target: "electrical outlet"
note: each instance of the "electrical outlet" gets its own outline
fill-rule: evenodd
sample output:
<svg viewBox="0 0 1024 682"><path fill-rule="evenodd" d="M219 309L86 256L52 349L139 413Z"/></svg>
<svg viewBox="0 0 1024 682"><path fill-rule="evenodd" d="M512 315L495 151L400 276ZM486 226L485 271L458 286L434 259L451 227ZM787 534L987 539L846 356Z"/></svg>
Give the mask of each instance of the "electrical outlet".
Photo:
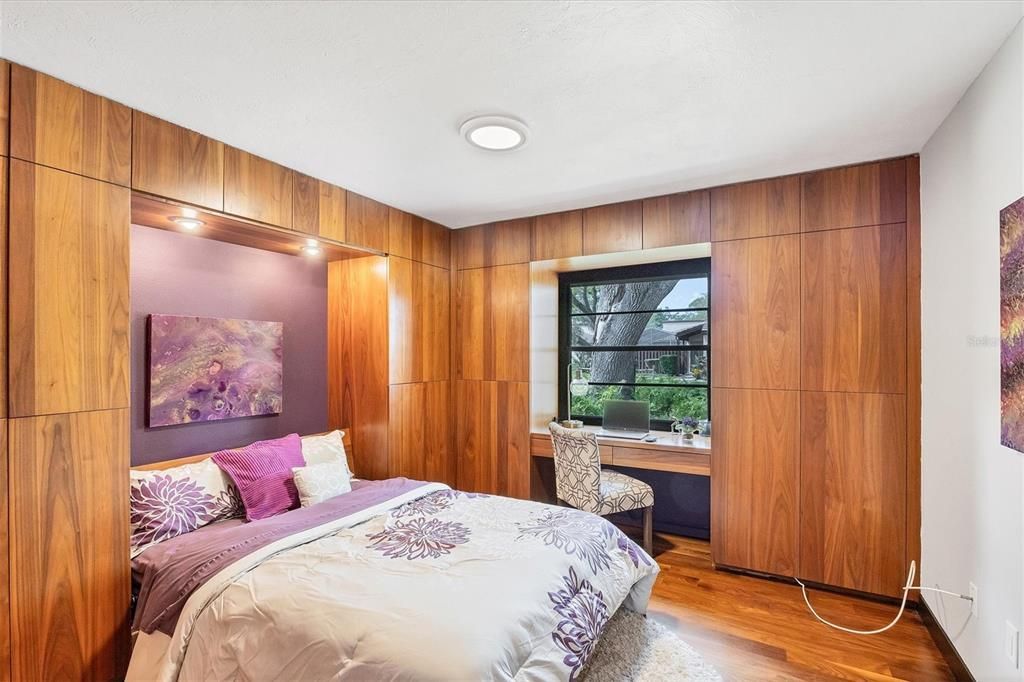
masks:
<svg viewBox="0 0 1024 682"><path fill-rule="evenodd" d="M979 605L978 594L978 587L972 582L970 582L968 595L971 599L971 604L970 608L971 614L975 619L978 618L978 609Z"/></svg>
<svg viewBox="0 0 1024 682"><path fill-rule="evenodd" d="M1015 667L1019 667L1019 630L1011 623L1006 620L1005 627L1005 653Z"/></svg>

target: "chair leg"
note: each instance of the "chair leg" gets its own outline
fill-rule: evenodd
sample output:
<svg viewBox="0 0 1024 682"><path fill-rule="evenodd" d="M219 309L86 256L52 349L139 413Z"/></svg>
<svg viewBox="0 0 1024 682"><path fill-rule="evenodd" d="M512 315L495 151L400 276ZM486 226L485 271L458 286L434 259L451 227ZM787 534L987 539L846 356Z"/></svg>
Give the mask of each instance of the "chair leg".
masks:
<svg viewBox="0 0 1024 682"><path fill-rule="evenodd" d="M649 506L644 509L644 518L643 541L644 550L653 557L653 506Z"/></svg>

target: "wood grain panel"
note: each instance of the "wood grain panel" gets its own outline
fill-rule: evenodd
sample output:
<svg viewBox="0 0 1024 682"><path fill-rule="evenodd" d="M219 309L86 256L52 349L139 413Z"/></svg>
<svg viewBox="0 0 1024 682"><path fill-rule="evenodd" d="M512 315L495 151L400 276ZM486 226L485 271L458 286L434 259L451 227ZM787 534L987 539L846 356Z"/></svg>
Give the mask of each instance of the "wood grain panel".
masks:
<svg viewBox="0 0 1024 682"><path fill-rule="evenodd" d="M798 232L800 228L800 178L796 176L777 178L710 189L711 241L719 241L781 235Z"/></svg>
<svg viewBox="0 0 1024 682"><path fill-rule="evenodd" d="M9 307L7 294L9 265L8 248L0 248L0 368L6 366L8 361L8 313ZM9 159L0 157L0 245L8 244L8 215ZM8 378L0 372L0 418L6 417L8 413Z"/></svg>
<svg viewBox="0 0 1024 682"><path fill-rule="evenodd" d="M319 211L318 232L319 236L341 242L348 242L347 227L347 193L343 188L322 181L318 181L319 195L318 207Z"/></svg>
<svg viewBox="0 0 1024 682"><path fill-rule="evenodd" d="M801 523L800 577L817 582L894 597L900 595L907 571L906 540L906 417L904 396L855 393L826 393L802 392ZM720 455L716 441L716 457Z"/></svg>
<svg viewBox="0 0 1024 682"><path fill-rule="evenodd" d="M15 64L11 68L10 152L13 157L128 187L131 179L132 110L113 101L88 92L52 77Z"/></svg>
<svg viewBox="0 0 1024 682"><path fill-rule="evenodd" d="M450 230L438 224L393 208L389 208L389 246L390 254L444 268L448 268L450 263Z"/></svg>
<svg viewBox="0 0 1024 682"><path fill-rule="evenodd" d="M907 252L907 382L906 386L907 408L907 560L916 560L920 567L921 541L920 531L921 523L921 317L921 217L919 174L920 160L918 156L907 157L907 219L906 230Z"/></svg>
<svg viewBox="0 0 1024 682"><path fill-rule="evenodd" d="M383 204L353 192L347 192L346 221L346 242L384 252L389 250L389 207Z"/></svg>
<svg viewBox="0 0 1024 682"><path fill-rule="evenodd" d="M407 259L390 256L389 262L388 288L389 342L389 375L391 384L447 380L449 376L450 299L449 292L449 271Z"/></svg>
<svg viewBox="0 0 1024 682"><path fill-rule="evenodd" d="M129 255L130 189L17 160L11 160L10 238L18 247L10 253L10 412L13 417L128 406L129 348Z"/></svg>
<svg viewBox="0 0 1024 682"><path fill-rule="evenodd" d="M532 231L532 261L575 257L583 255L583 211L575 210L538 216L533 218Z"/></svg>
<svg viewBox="0 0 1024 682"><path fill-rule="evenodd" d="M638 200L588 208L583 210L583 255L589 255L638 250L643 249L643 221L642 202Z"/></svg>
<svg viewBox="0 0 1024 682"><path fill-rule="evenodd" d="M372 256L329 263L328 268L328 418L330 429L349 428L354 446L354 473L361 478L374 479L386 478L389 472L388 449L388 258Z"/></svg>
<svg viewBox="0 0 1024 682"><path fill-rule="evenodd" d="M529 411L529 384L525 382L459 381L455 384L456 435L455 451L458 462L458 488L467 491L491 493L526 499L530 497Z"/></svg>
<svg viewBox="0 0 1024 682"><path fill-rule="evenodd" d="M875 163L825 170L802 175L802 230L807 231L823 230L906 222L906 207L907 175L906 160L902 158Z"/></svg>
<svg viewBox="0 0 1024 682"><path fill-rule="evenodd" d="M311 235L319 235L320 229L320 181L310 176L296 172L293 172L292 217L291 228L304 234Z"/></svg>
<svg viewBox="0 0 1024 682"><path fill-rule="evenodd" d="M456 486L455 460L451 455L449 426L451 422L449 383L445 381L394 385L390 386L390 433L389 442L391 475L408 477L418 480L439 481Z"/></svg>
<svg viewBox="0 0 1024 682"><path fill-rule="evenodd" d="M800 446L800 393L796 391L771 391L721 388L712 392L712 411L715 416L714 453L711 460L712 510L711 535L715 563L780 575L793 576L797 566L799 534Z"/></svg>
<svg viewBox="0 0 1024 682"><path fill-rule="evenodd" d="M9 492L8 473L9 469L7 427L7 420L0 418L0 501L0 572L0 681L12 680L11 663L10 583L9 572Z"/></svg>
<svg viewBox="0 0 1024 682"><path fill-rule="evenodd" d="M132 158L132 189L200 206L222 211L224 198L224 144L208 137L141 112L135 111L133 115Z"/></svg>
<svg viewBox="0 0 1024 682"><path fill-rule="evenodd" d="M452 254L453 266L457 269L477 268L530 262L531 255L531 244L532 218L498 222L455 230L452 236Z"/></svg>
<svg viewBox="0 0 1024 682"><path fill-rule="evenodd" d="M10 551L13 678L20 680L55 679L93 680L118 678L124 674L129 647L128 620L130 590L128 480L129 452L128 409L120 409L9 420L10 450L19 454L10 461Z"/></svg>
<svg viewBox="0 0 1024 682"><path fill-rule="evenodd" d="M227 146L224 153L224 212L285 228L292 228L292 218L294 171L278 164L233 147Z"/></svg>
<svg viewBox="0 0 1024 682"><path fill-rule="evenodd" d="M10 101L10 77L11 67L10 63L5 60L0 60L0 155L5 156L9 156L9 143Z"/></svg>
<svg viewBox="0 0 1024 682"><path fill-rule="evenodd" d="M800 235L781 236L713 243L711 277L713 369L711 377L714 387L792 389L800 389Z"/></svg>
<svg viewBox="0 0 1024 682"><path fill-rule="evenodd" d="M698 244L711 241L710 232L710 192L705 190L656 197L643 200L643 248L647 249L678 245Z"/></svg>
<svg viewBox="0 0 1024 682"><path fill-rule="evenodd" d="M905 224L805 233L802 237L802 389L809 390L903 393L906 388L907 344L907 257Z"/></svg>
<svg viewBox="0 0 1024 682"><path fill-rule="evenodd" d="M457 275L454 306L455 314L452 342L455 348L454 377L458 379L509 381L529 381L529 265L521 264L459 271Z"/></svg>

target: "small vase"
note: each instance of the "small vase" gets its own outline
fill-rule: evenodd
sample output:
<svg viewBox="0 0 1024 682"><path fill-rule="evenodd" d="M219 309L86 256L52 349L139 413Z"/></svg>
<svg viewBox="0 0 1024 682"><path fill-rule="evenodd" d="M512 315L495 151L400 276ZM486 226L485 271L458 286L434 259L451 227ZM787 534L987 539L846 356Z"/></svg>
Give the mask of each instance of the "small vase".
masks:
<svg viewBox="0 0 1024 682"><path fill-rule="evenodd" d="M679 433L682 440L691 441L693 440L693 436L694 434L690 431L683 431Z"/></svg>

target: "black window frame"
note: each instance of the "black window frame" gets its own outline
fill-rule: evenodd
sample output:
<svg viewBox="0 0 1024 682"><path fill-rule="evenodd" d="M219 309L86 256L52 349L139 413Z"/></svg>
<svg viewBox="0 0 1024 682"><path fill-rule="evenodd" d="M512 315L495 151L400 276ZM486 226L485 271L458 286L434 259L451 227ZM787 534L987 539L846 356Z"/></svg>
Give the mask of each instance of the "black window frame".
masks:
<svg viewBox="0 0 1024 682"><path fill-rule="evenodd" d="M558 326L559 330L558 351L559 368L558 395L558 419L566 419L568 387L567 369L573 350L602 350L655 351L671 348L706 352L707 362L707 381L697 384L675 385L663 385L670 388L704 389L707 393L708 419L711 419L711 374L712 370L711 341L712 328L711 321L711 259L707 257L666 262L558 273ZM572 286L583 284L597 285L657 279L691 279L706 278L708 282L707 306L682 309L669 309L660 312L683 311L706 311L707 343L682 346L660 346L640 345L624 347L571 347L571 319L573 315L570 291ZM651 429L668 431L672 425L670 420L651 418ZM603 419L599 416L579 415L578 419L589 425L601 425ZM616 385L649 387L659 385L635 382Z"/></svg>

